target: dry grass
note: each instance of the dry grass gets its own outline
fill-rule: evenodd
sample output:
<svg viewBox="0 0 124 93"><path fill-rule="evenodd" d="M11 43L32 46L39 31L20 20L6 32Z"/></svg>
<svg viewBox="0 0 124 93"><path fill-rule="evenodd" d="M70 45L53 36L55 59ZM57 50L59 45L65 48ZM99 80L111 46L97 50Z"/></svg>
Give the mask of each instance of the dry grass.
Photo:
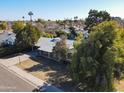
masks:
<svg viewBox="0 0 124 93"><path fill-rule="evenodd" d="M29 60L24 61L18 64L17 63L17 67L24 69L32 67L33 65L37 65L38 63L34 61L29 59Z"/></svg>
<svg viewBox="0 0 124 93"><path fill-rule="evenodd" d="M40 62L39 64L39 62L35 60L30 59L28 60L27 60L23 62L20 63L22 64L17 64L18 67L24 70L25 70L30 73L34 76L38 78L46 81L50 80L51 77L52 79L52 81L57 83L56 84L56 85L61 83L63 80L63 82L66 81L68 81L63 79L66 77L66 74L62 73L65 72L60 70L65 70L60 68L62 66L60 65L52 64L48 62L47 64L47 62L43 63L45 62ZM124 79L120 81L120 85L117 81L115 81L114 86L115 86L117 91L122 92L124 92ZM66 87L69 85L65 86ZM64 85L66 85L65 83Z"/></svg>
<svg viewBox="0 0 124 93"><path fill-rule="evenodd" d="M42 65L37 62L30 59L22 62L20 64L17 64L17 67L18 67L24 70L25 70L30 73L34 76L38 78L43 80L48 80L50 76L49 76L49 74L55 74L56 73L56 71L53 71L49 68L47 70L49 71L44 71L45 67L42 67ZM28 71L28 69L30 69L31 68L32 71ZM38 66L34 68L32 68L33 66ZM40 69L43 68L43 71ZM39 66L39 67L38 67Z"/></svg>
<svg viewBox="0 0 124 93"><path fill-rule="evenodd" d="M124 92L124 79L119 82L115 81L115 87L118 92Z"/></svg>
<svg viewBox="0 0 124 93"><path fill-rule="evenodd" d="M67 73L68 75L68 71L66 65L59 63L57 63L57 62L42 58L37 58L39 59L30 59L23 62L20 63L22 64L17 64L17 68L18 67L28 72L29 73L30 73L34 76L45 81L54 85L65 91L73 91L75 85L74 84L68 76Z"/></svg>

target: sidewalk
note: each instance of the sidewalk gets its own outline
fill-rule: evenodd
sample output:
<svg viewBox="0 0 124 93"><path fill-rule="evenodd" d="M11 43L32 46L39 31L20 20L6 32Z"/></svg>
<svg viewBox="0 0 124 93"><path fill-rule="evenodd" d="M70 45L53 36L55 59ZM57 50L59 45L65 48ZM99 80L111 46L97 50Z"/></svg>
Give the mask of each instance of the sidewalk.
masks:
<svg viewBox="0 0 124 93"><path fill-rule="evenodd" d="M22 61L24 61L28 59L29 59L30 56L26 54L22 54L24 55L18 55L18 56L6 59L0 59L0 63L1 63L7 67L12 66Z"/></svg>
<svg viewBox="0 0 124 93"><path fill-rule="evenodd" d="M19 68L15 66L12 66L8 68L10 69L10 70L15 72L15 73L29 81L30 81L37 86L39 86L43 85L44 81L41 80L26 72Z"/></svg>
<svg viewBox="0 0 124 93"><path fill-rule="evenodd" d="M0 59L0 64L6 67L6 69L7 69L13 72L19 76L20 78L24 79L29 82L33 84L33 85L38 87L39 86L44 86L42 85L46 82L42 80L37 78L32 75L21 69L16 66L15 66L18 62L19 64L18 57L19 56L15 57L7 59ZM49 85L49 89L45 90L48 92L61 92L63 91L57 88L57 87L51 85L51 84L47 84ZM30 56L26 54L20 56L21 57L21 61L27 60Z"/></svg>

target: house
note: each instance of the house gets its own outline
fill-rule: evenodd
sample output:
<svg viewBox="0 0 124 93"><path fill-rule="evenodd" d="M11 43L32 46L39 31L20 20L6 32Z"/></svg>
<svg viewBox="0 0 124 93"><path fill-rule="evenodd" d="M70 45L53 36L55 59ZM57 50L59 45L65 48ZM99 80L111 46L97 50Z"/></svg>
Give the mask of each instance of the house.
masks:
<svg viewBox="0 0 124 93"><path fill-rule="evenodd" d="M46 26L46 30L51 30L58 29L59 28L59 24L58 24L55 22L51 22L53 21L49 22L48 22Z"/></svg>
<svg viewBox="0 0 124 93"><path fill-rule="evenodd" d="M52 59L57 61L59 60L55 58L57 57L54 56L53 50L57 42L58 42L62 39L58 38L51 38L41 37L38 41L36 45L35 46L39 47L38 50L38 56L41 56L46 57L50 59ZM70 61L71 55L72 51L73 53L73 47L74 49L73 45L74 41L72 40L66 40L67 47L69 51L68 50L67 61Z"/></svg>
<svg viewBox="0 0 124 93"><path fill-rule="evenodd" d="M66 32L68 35L70 32L70 30L66 28L67 29L62 29L62 31Z"/></svg>
<svg viewBox="0 0 124 93"><path fill-rule="evenodd" d="M85 38L86 40L89 36L89 34L87 30L85 31L83 31L84 40Z"/></svg>
<svg viewBox="0 0 124 93"><path fill-rule="evenodd" d="M7 31L0 33L0 47L3 43L9 45L13 45L15 41L16 37L16 35L12 32Z"/></svg>

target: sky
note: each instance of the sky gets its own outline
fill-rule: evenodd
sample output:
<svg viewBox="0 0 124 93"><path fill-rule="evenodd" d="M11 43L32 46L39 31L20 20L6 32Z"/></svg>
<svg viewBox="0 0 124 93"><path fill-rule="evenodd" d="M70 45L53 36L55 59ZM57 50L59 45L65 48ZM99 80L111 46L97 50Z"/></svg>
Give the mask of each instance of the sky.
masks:
<svg viewBox="0 0 124 93"><path fill-rule="evenodd" d="M105 10L111 14L111 16L118 16L124 18L124 0L0 0L0 20L22 20L22 16L25 16L25 19L28 20L29 20L28 12L31 11L34 13L33 18L34 20L38 18L47 19L55 20L58 19L73 18L75 16L79 16L77 17L85 19L88 15L88 13L90 9Z"/></svg>

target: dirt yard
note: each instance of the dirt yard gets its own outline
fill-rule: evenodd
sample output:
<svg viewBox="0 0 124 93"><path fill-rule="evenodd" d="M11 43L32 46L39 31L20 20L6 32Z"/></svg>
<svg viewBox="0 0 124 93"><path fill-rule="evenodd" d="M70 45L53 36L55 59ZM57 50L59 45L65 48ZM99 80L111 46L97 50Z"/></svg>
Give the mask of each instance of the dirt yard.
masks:
<svg viewBox="0 0 124 93"><path fill-rule="evenodd" d="M124 79L119 82L118 83L116 80L115 85L117 92L124 92Z"/></svg>
<svg viewBox="0 0 124 93"><path fill-rule="evenodd" d="M29 73L30 73L38 78L43 80L54 85L67 92L70 91L68 92L73 91L77 91L74 89L75 83L71 81L71 79L67 76L68 74L67 66L61 63L56 63L58 62L53 61L43 58L38 58L37 60L35 59L30 59L20 63L21 64L17 64L18 67L21 68ZM116 82L115 82L114 86L115 85L117 91L122 92L124 92L124 79L120 81L120 84Z"/></svg>
<svg viewBox="0 0 124 93"><path fill-rule="evenodd" d="M38 58L37 60L35 59L30 59L20 63L21 64L17 64L18 67L21 68L29 73L30 73L40 79L45 80L45 81L54 85L60 88L60 89L64 89L63 90L68 92L69 91L75 91L73 90L74 86L74 82L72 82L70 78L66 75L68 75L67 67L68 68L67 66L61 63L57 63L57 62L42 58Z"/></svg>

